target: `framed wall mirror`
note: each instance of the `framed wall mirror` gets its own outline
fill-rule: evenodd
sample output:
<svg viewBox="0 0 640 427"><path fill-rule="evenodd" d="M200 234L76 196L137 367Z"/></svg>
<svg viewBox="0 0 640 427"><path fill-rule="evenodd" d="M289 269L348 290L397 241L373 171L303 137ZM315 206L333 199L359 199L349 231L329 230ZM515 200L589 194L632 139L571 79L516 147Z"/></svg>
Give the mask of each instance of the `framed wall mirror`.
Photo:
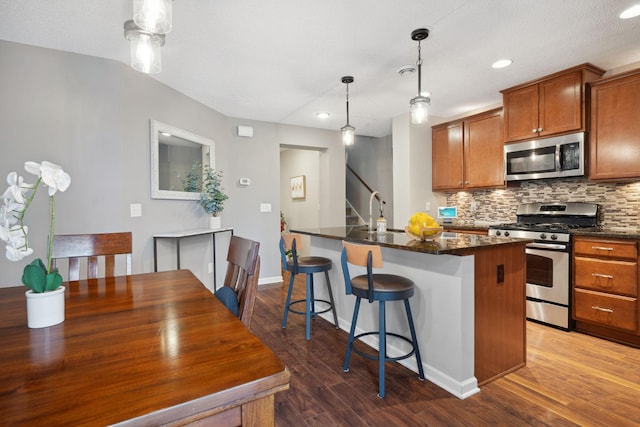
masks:
<svg viewBox="0 0 640 427"><path fill-rule="evenodd" d="M198 200L200 196L203 171L206 164L215 169L215 145L214 141L181 129L150 119L151 171L151 198L158 199Z"/></svg>

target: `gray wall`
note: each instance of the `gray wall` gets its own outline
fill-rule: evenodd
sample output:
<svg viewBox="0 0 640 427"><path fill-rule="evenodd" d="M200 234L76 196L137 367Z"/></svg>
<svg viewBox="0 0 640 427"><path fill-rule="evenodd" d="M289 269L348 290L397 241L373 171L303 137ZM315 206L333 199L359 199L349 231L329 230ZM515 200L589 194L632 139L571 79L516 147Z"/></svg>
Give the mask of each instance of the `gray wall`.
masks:
<svg viewBox="0 0 640 427"><path fill-rule="evenodd" d="M393 159L392 140L390 135L385 137L379 138L356 136L355 143L347 148L347 163L374 191L378 191L382 194L382 198L386 203L384 207L384 215L389 227L394 223L393 210L394 195L393 190ZM367 223L369 219L369 205L371 193L351 173L347 173L347 199ZM374 223L378 216L379 203L374 199L372 209Z"/></svg>
<svg viewBox="0 0 640 427"><path fill-rule="evenodd" d="M336 212L336 207L344 204L344 154L338 131L326 131L226 117L120 62L0 41L0 144L3 153L0 157L0 174L3 180L10 171L16 171L29 181L34 182L23 169L23 162L47 160L61 165L72 177L71 187L56 197L57 214L56 234L109 232L129 230L133 232L133 273L153 271L153 233L208 227L208 217L195 202L150 199L149 119L154 119L214 140L216 145L216 168L223 172L223 184L229 198L222 213L223 226L233 226L235 233L261 242L261 283L279 280L281 274L278 253L280 196L279 167L279 144L302 144L324 149L320 159L320 170L330 171L328 180L320 184L320 217L325 225L344 224L344 208ZM21 262L13 263L0 255L0 286L15 286L19 283L23 266L35 257L46 258L46 242L48 233L47 196L43 193L37 196L26 218L35 255ZM183 268L191 269L206 285L211 286L211 276L206 270L211 257L208 238L184 240L182 248ZM159 244L160 270L175 268L174 247L167 242ZM222 278L225 266L227 235L218 235L218 283ZM235 135L238 124L254 126L254 138L243 138ZM130 218L131 203L141 203L143 217ZM259 203L272 203L272 213L259 213ZM239 186L239 177L250 177L251 186Z"/></svg>

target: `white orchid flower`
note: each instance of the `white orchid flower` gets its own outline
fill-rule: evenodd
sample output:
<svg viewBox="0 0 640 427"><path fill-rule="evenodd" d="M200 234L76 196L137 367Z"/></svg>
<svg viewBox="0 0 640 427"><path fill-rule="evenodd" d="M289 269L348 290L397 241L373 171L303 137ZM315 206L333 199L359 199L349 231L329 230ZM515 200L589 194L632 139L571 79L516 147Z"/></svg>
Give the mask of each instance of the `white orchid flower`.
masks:
<svg viewBox="0 0 640 427"><path fill-rule="evenodd" d="M24 194L30 186L28 184L25 186L22 176L18 176L16 172L10 172L7 177L7 181L10 187L3 193L2 198L6 200L14 200L19 203L24 203L25 199Z"/></svg>
<svg viewBox="0 0 640 427"><path fill-rule="evenodd" d="M20 211L18 208L22 208L25 206L14 202L8 205L6 204L0 207L0 224L6 224L8 227L17 223Z"/></svg>
<svg viewBox="0 0 640 427"><path fill-rule="evenodd" d="M24 165L25 170L30 173L38 177L42 176L41 175L41 166L39 163L31 161L27 161Z"/></svg>
<svg viewBox="0 0 640 427"><path fill-rule="evenodd" d="M33 249L28 247L27 242L27 234L28 230L26 226L24 227L14 227L8 230L4 229L2 232L2 238L7 237L6 256L11 261L18 261L33 253Z"/></svg>
<svg viewBox="0 0 640 427"><path fill-rule="evenodd" d="M69 175L58 165L45 161L43 161L41 165L41 177L43 181L49 188L48 192L49 196L53 196L58 190L64 192L69 187L71 179Z"/></svg>
<svg viewBox="0 0 640 427"><path fill-rule="evenodd" d="M29 248L24 250L16 248L10 245L6 245L6 257L11 261L19 261L33 253L33 249Z"/></svg>

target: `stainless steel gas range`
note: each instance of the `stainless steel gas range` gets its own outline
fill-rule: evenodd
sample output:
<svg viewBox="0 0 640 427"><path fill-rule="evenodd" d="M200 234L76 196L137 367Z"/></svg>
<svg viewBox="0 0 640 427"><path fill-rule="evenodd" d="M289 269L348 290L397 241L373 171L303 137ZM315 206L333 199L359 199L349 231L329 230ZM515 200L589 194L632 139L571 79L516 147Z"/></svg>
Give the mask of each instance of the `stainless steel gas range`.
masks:
<svg viewBox="0 0 640 427"><path fill-rule="evenodd" d="M572 265L571 258L571 230L578 228L592 228L597 226L598 205L589 203L568 202L564 203L530 203L519 206L517 210L517 222L490 226L489 235L535 239L526 246L526 314L528 319L566 330L574 329L571 319L571 306L570 281Z"/></svg>

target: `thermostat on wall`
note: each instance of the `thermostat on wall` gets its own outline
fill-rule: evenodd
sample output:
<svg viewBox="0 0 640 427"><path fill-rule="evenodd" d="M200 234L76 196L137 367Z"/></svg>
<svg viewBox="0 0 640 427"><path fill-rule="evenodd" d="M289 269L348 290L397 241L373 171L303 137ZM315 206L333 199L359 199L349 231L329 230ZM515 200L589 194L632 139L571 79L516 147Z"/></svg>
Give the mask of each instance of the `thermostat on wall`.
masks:
<svg viewBox="0 0 640 427"><path fill-rule="evenodd" d="M246 186L250 185L250 179L245 177L241 178L239 180L240 185L242 185Z"/></svg>

